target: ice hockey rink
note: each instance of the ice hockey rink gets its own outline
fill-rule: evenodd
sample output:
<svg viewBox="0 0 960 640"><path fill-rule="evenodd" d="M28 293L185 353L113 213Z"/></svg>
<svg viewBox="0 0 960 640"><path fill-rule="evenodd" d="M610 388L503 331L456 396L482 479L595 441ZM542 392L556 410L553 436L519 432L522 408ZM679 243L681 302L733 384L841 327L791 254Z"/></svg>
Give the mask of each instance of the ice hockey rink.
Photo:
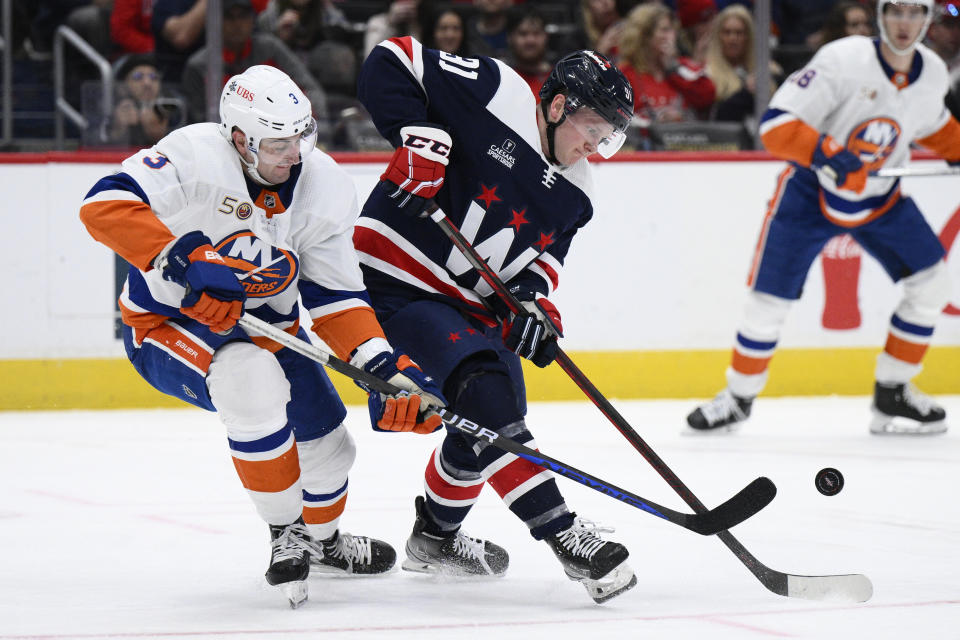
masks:
<svg viewBox="0 0 960 640"><path fill-rule="evenodd" d="M780 490L773 503L731 532L761 562L778 571L807 575L865 573L874 583L874 598L863 604L788 599L769 592L718 539L701 536L564 479L558 479L570 506L583 516L617 528L612 537L628 545L639 585L604 605L593 604L581 586L568 580L545 544L534 541L487 487L464 529L502 544L512 556L506 577L476 581L437 578L398 571L373 579L310 578L310 600L296 611L262 579L269 555L267 527L257 518L234 472L217 417L199 410L0 413L0 576L0 639L285 638L647 638L712 639L777 638L960 638L960 507L960 423L944 436L879 438L867 434L869 398L760 398L751 421L737 433L721 437L683 435L680 426L692 401L614 401L625 417L707 507L714 507L758 476L769 476ZM421 489L423 467L439 435L378 434L369 429L364 408L351 407L348 422L359 445L342 529L386 539L401 551L413 521L413 498ZM541 451L667 507L691 511L604 417L588 403L531 404L529 420ZM827 498L814 488L814 475L823 467L839 468L847 483L840 494ZM960 415L960 396L939 397L956 421Z"/></svg>

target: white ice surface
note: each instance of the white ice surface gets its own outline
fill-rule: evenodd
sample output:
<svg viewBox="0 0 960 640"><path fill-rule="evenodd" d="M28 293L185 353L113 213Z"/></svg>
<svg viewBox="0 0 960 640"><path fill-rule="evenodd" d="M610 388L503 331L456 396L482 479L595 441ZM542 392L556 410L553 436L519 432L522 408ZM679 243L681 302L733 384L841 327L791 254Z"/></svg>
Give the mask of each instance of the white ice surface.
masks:
<svg viewBox="0 0 960 640"><path fill-rule="evenodd" d="M702 537L564 479L558 479L569 505L581 515L618 527L614 537L627 545L640 583L631 591L601 606L593 604L581 586L567 580L546 545L534 541L488 487L468 519L464 530L502 543L512 556L505 578L479 581L444 580L398 571L376 579L310 578L310 600L296 612L261 578L268 559L267 528L256 516L232 468L223 430L215 416L199 410L29 413L0 414L0 639L286 638L470 638L697 639L785 638L902 639L960 638L960 423L944 436L914 438L869 436L867 398L829 398L759 399L752 420L737 433L720 437L681 436L683 417L695 404L689 401L615 402L626 418L703 502L714 507L757 476L767 475L780 489L772 505L731 532L764 564L780 571L802 574L865 573L874 582L875 596L865 604L818 603L770 594L719 540ZM363 409L351 408L348 420L359 448L342 529L383 538L401 550L411 527L413 498L421 489L423 468L439 437L371 432ZM532 404L528 421L542 451L653 501L684 512L690 510L591 404ZM841 469L847 484L839 496L825 497L814 489L814 473L825 466ZM960 396L940 398L953 418L960 416Z"/></svg>

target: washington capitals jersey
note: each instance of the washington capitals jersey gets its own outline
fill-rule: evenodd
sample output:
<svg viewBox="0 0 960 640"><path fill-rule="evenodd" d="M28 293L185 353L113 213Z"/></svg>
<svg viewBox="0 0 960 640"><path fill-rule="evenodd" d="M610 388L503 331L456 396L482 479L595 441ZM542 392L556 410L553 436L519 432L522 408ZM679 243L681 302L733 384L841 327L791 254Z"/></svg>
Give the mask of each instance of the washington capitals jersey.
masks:
<svg viewBox="0 0 960 640"><path fill-rule="evenodd" d="M951 159L960 154L960 144L955 121L943 104L948 85L946 65L930 49L918 43L909 73L897 73L882 59L879 40L860 36L852 36L824 45L804 68L794 73L774 95L759 127L765 144L774 153L787 147L807 144L792 125L799 119L820 133L826 133L859 157L871 172L883 167L902 167L909 161L911 143L917 141ZM839 189L831 178L798 162L797 177L819 187L821 209L829 219L843 226L853 226L865 223L886 211L899 197L899 178L869 177L863 193ZM804 149L803 154L808 160L813 149Z"/></svg>
<svg viewBox="0 0 960 640"><path fill-rule="evenodd" d="M92 234L133 264L119 300L124 323L137 329L149 330L169 317L182 317L179 307L186 290L165 278L152 264L154 257L175 239L191 231L201 230L239 278L246 294L245 308L261 319L294 333L299 323L301 297L314 322L314 330L342 355L369 337L382 336L369 304L352 241L353 227L358 211L355 189L349 176L328 156L317 150L292 167L290 179L274 188L265 188L246 176L236 151L221 135L216 124L204 123L177 129L153 146L124 160L121 172L100 179L88 193L80 213ZM338 321L344 313L367 310L366 320Z"/></svg>
<svg viewBox="0 0 960 640"><path fill-rule="evenodd" d="M401 127L419 122L447 129L453 141L443 186L434 200L505 282L520 280L542 295L549 295L557 286L561 267L575 233L592 218L590 167L584 158L563 171L548 162L541 144L536 115L537 104L526 82L504 63L487 57L465 58L426 48L409 36L380 42L364 62L359 81L359 96L382 135L399 147ZM374 190L364 205L353 236L369 289L427 295L482 313L481 299L492 292L432 220L406 218L381 190Z"/></svg>

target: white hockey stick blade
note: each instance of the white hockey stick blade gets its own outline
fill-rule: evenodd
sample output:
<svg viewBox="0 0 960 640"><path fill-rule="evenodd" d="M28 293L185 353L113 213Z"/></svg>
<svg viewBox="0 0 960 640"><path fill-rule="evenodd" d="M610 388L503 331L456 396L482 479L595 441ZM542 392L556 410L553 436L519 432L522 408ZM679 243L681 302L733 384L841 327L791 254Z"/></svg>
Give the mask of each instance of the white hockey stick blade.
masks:
<svg viewBox="0 0 960 640"><path fill-rule="evenodd" d="M849 602L865 602L871 598L873 593L873 586L871 582L866 576L859 574L850 574L846 575L814 576L787 575L787 596L816 601Z"/></svg>
<svg viewBox="0 0 960 640"><path fill-rule="evenodd" d="M918 177L939 176L960 175L960 166L938 165L933 166L907 167L898 167L882 168L871 174L877 177Z"/></svg>

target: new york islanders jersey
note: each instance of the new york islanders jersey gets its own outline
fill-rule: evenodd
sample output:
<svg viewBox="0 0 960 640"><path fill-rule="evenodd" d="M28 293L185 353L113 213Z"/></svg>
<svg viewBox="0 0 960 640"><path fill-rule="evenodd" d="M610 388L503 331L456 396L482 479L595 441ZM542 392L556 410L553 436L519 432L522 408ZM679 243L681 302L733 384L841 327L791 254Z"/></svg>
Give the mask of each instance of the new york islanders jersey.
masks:
<svg viewBox="0 0 960 640"><path fill-rule="evenodd" d="M897 73L882 59L879 40L860 36L851 36L824 45L804 68L794 73L774 95L759 127L764 144L773 154L795 161L799 166L797 177L820 187L820 208L829 219L843 226L857 226L883 214L899 197L900 179L870 177L862 193L839 189L831 178L818 170L815 175L809 166L817 134L826 133L859 157L871 172L883 167L903 167L909 160L911 143L917 141L951 160L960 157L960 138L955 121L943 104L947 88L947 70L940 58L924 45L917 45L909 73ZM808 132L797 127L801 122L816 130Z"/></svg>
<svg viewBox="0 0 960 640"><path fill-rule="evenodd" d="M359 96L382 134L399 147L401 126L424 122L447 129L453 141L444 184L434 200L505 282L520 280L544 296L557 288L561 267L574 235L592 217L590 168L584 158L563 171L548 162L541 145L536 116L537 104L526 82L504 63L490 58L465 58L426 48L410 36L385 41L376 46L364 63L359 82ZM484 314L481 299L493 292L432 221L407 219L380 190L375 190L364 205L353 237L370 291L408 292L415 296L427 295Z"/></svg>
<svg viewBox="0 0 960 640"><path fill-rule="evenodd" d="M273 189L260 186L244 174L238 154L223 137L214 123L201 123L178 129L159 141L153 148L142 150L124 161L120 172L97 181L81 207L81 217L93 235L132 264L119 302L124 323L145 332L171 317L182 317L179 306L185 292L182 286L164 279L151 260L176 238L195 229L202 231L236 274L247 294L245 308L257 317L295 334L300 322L299 296L310 313L314 329L342 358L365 339L383 336L369 305L352 241L353 226L358 212L355 188L349 176L328 156L317 149L292 168L289 180ZM264 347L279 348L263 339L254 339Z"/></svg>

